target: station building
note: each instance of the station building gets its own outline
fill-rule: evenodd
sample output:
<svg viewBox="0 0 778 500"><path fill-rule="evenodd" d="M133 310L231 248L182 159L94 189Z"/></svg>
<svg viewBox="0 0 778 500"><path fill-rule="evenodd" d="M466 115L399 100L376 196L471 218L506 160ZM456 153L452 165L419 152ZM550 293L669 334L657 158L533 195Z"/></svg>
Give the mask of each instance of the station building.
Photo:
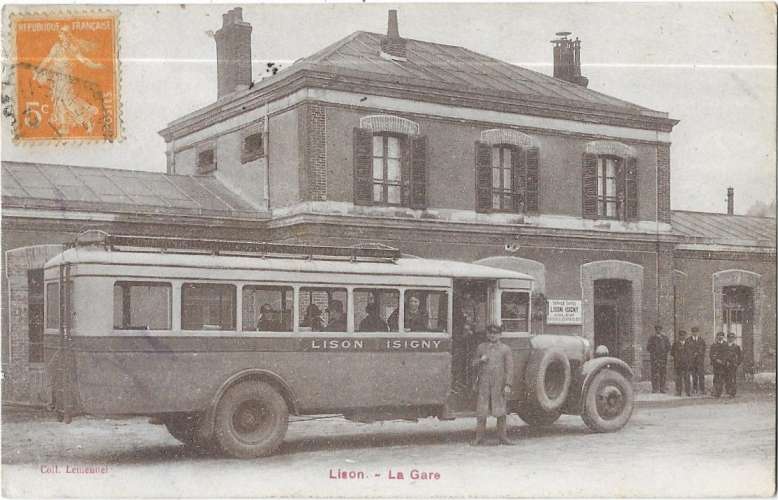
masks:
<svg viewBox="0 0 778 500"><path fill-rule="evenodd" d="M773 369L776 342L775 219L733 215L731 192L728 214L673 211L670 206L671 132L678 121L663 113L590 90L580 68L580 42L563 35L553 43L554 77L548 76L458 47L401 37L396 12L390 11L387 33L356 32L258 83L251 80L251 29L238 7L226 13L216 34L218 97L213 104L175 120L160 132L167 144L167 172L161 173L10 162L2 164L3 338L4 395L7 401L44 401L42 356L43 264L84 229L99 228L112 233L198 237L338 245L386 244L412 255L482 263L528 273L537 279L531 321L533 333L582 335L629 363L640 379L649 376L645 344L656 323L670 333L697 325L710 345L716 331L734 331L744 349L747 370ZM567 300L572 312L562 319L549 307Z"/></svg>

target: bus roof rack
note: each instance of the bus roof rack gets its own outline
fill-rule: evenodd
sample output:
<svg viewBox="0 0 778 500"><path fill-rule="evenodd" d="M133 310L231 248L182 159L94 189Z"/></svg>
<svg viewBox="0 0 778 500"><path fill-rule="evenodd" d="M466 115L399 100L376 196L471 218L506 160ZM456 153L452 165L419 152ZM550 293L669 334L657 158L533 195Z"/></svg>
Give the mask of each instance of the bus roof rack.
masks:
<svg viewBox="0 0 778 500"><path fill-rule="evenodd" d="M180 253L201 253L206 252L217 255L225 253L234 254L247 254L263 256L295 256L312 259L317 257L330 258L346 258L352 261L363 260L372 260L395 261L401 257L399 249L381 244L365 244L349 247L248 241L242 240L232 240L150 236L138 235L114 235L101 230L88 230L80 233L70 247L101 246L108 250L121 250L125 247L131 249L156 249L164 252L173 251Z"/></svg>

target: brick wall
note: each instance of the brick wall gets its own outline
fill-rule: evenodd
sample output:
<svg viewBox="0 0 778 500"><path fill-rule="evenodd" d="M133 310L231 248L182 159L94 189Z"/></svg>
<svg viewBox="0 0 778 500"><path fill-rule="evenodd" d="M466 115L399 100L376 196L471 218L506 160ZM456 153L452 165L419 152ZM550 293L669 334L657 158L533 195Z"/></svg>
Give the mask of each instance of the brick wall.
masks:
<svg viewBox="0 0 778 500"><path fill-rule="evenodd" d="M657 172L658 176L657 181L657 208L658 218L660 222L671 223L671 212L670 201L671 197L670 174L670 144L664 143L657 145Z"/></svg>
<svg viewBox="0 0 778 500"><path fill-rule="evenodd" d="M305 201L327 201L327 166L326 143L326 110L323 106L316 104L306 104L301 107L301 116L298 122L301 147L300 191Z"/></svg>

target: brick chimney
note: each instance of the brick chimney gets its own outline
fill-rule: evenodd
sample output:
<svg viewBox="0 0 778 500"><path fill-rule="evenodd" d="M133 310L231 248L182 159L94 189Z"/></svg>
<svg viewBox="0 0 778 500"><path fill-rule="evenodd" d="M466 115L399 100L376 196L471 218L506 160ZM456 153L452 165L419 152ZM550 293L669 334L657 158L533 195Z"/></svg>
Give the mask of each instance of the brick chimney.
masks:
<svg viewBox="0 0 778 500"><path fill-rule="evenodd" d="M217 49L217 60L218 98L236 91L248 89L251 84L251 41L252 25L242 20L242 8L237 7L223 14L223 25L215 34Z"/></svg>
<svg viewBox="0 0 778 500"><path fill-rule="evenodd" d="M553 76L560 79L586 87L588 86L588 78L581 76L580 51L580 41L577 37L575 40L567 39L571 32L556 32L557 39L550 41L554 46L553 50L554 68Z"/></svg>
<svg viewBox="0 0 778 500"><path fill-rule="evenodd" d="M380 44L382 57L393 60L398 60L402 61L406 60L406 40L400 37L399 32L397 14L397 10L388 10L388 25L387 34L381 40Z"/></svg>
<svg viewBox="0 0 778 500"><path fill-rule="evenodd" d="M734 188L732 187L728 187L727 190L727 214L730 215L734 215Z"/></svg>

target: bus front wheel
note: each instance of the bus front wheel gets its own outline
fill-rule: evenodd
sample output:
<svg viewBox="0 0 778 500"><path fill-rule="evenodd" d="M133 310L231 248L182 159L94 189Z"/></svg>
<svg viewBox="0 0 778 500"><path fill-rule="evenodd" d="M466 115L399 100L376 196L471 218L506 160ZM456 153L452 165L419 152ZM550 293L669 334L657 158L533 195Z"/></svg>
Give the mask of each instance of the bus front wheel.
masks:
<svg viewBox="0 0 778 500"><path fill-rule="evenodd" d="M266 456L274 452L280 445L284 438L288 424L288 408L282 396L270 384L254 381L244 381L229 388L218 403L215 415L215 430L216 438L222 450L228 455L239 458L252 458Z"/></svg>

